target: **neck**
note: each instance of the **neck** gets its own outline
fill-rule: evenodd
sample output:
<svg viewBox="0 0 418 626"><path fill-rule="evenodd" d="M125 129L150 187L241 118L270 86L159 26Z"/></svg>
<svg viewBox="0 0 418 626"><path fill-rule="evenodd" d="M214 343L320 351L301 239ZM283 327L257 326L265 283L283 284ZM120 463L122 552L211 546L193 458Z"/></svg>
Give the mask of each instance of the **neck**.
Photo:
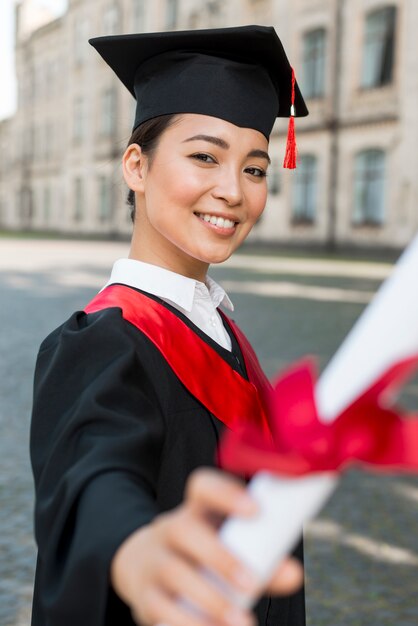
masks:
<svg viewBox="0 0 418 626"><path fill-rule="evenodd" d="M135 230L129 253L129 258L158 266L171 271L204 283L205 282L209 264L189 256L168 241L163 249L153 246L149 240L139 236L135 236Z"/></svg>

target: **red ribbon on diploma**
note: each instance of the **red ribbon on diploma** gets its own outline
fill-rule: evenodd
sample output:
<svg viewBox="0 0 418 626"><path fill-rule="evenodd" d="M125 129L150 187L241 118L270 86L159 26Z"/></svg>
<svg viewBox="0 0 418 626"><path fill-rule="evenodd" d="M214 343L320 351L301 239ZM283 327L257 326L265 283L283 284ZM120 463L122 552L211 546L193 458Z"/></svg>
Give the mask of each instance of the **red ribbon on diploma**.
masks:
<svg viewBox="0 0 418 626"><path fill-rule="evenodd" d="M253 423L244 424L237 430L226 432L218 451L218 463L225 469L248 476L262 470L285 475L296 476L317 472L340 472L350 464L357 463L381 471L397 470L418 471L418 415L406 414L392 402L395 394L418 367L418 357L414 357L395 364L388 370L368 389L330 423L325 423L320 420L315 402L316 371L312 360L301 361L282 375L270 391L264 390L266 404L268 408L271 436L266 435Z"/></svg>

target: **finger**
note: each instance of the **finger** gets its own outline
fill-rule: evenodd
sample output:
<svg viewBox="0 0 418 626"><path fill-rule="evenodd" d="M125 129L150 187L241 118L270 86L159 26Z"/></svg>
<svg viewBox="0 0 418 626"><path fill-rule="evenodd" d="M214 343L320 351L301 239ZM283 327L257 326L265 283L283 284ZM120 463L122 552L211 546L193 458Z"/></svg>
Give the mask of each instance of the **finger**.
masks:
<svg viewBox="0 0 418 626"><path fill-rule="evenodd" d="M216 531L209 524L195 516L190 511L184 510L181 514L176 515L167 531L167 543L174 550L201 568L214 572L239 591L251 596L256 592L259 586L257 578L222 544Z"/></svg>
<svg viewBox="0 0 418 626"><path fill-rule="evenodd" d="M246 488L243 482L233 476L220 471L209 468L201 468L194 471L190 476L186 486L186 501L193 507L204 511L207 510L224 515L254 515L258 510L258 505L247 492Z"/></svg>
<svg viewBox="0 0 418 626"><path fill-rule="evenodd" d="M179 602L177 598L173 598L158 588L150 588L143 600L142 606L137 609L134 607L131 608L134 621L139 626L146 624L150 625L165 624L171 626L208 626L208 621L189 610Z"/></svg>
<svg viewBox="0 0 418 626"><path fill-rule="evenodd" d="M274 574L268 586L267 590L274 595L288 595L294 593L300 589L303 584L304 577L303 572L303 568L300 562L294 558L289 558L283 561Z"/></svg>
<svg viewBox="0 0 418 626"><path fill-rule="evenodd" d="M216 623L235 626L251 626L252 620L248 612L233 605L224 594L220 591L198 570L180 558L172 557L160 572L158 583L171 595L185 598L212 621Z"/></svg>

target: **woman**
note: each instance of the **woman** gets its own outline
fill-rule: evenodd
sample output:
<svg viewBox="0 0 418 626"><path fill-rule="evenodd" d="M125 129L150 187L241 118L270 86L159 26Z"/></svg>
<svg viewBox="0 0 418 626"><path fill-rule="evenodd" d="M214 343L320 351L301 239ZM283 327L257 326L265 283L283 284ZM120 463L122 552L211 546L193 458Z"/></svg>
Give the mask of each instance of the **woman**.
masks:
<svg viewBox="0 0 418 626"><path fill-rule="evenodd" d="M106 288L81 312L76 313L42 343L36 369L31 450L37 497L35 527L39 550L32 622L34 626L93 626L167 623L173 626L250 625L255 617L226 598L201 571L209 569L252 598L261 593L257 580L220 544L215 530L226 515L256 515L256 508L241 483L217 470L199 468L213 466L216 448L223 425L234 428L241 419L259 419L258 405L245 400L251 387L245 365L252 349L217 307L233 308L224 290L206 275L210 264L224 261L240 246L263 211L267 196L268 140L276 115L289 115L292 72L274 29L259 27L105 37L91 42L139 101L133 134L123 158L123 174L134 200L134 228L129 258L116 262ZM254 609L260 624L304 626L303 591L294 595L275 599L263 598ZM268 591L287 595L301 586L301 567L290 558L271 580ZM193 612L178 600L185 595L201 612ZM297 113L307 113L296 85Z"/></svg>

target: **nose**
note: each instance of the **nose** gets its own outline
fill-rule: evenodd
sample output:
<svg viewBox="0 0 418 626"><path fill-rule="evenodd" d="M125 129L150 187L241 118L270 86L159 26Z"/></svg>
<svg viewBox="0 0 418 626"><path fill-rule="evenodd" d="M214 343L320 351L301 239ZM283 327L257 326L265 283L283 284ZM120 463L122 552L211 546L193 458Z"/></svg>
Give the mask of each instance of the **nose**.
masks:
<svg viewBox="0 0 418 626"><path fill-rule="evenodd" d="M240 172L234 171L230 168L225 168L225 171L219 171L219 176L217 180L216 185L213 189L212 193L215 198L222 200L231 207L240 205L243 199L243 195Z"/></svg>

